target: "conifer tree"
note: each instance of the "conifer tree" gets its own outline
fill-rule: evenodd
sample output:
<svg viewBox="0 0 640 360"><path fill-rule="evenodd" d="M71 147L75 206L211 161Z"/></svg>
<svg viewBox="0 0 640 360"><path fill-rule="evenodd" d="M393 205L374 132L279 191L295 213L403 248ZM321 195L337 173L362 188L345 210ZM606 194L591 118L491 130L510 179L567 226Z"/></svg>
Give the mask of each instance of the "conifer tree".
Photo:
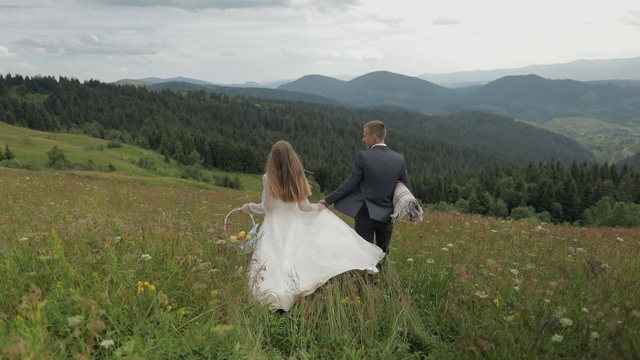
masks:
<svg viewBox="0 0 640 360"><path fill-rule="evenodd" d="M4 159L9 160L13 159L15 156L11 150L10 151L9 147L7 143L5 146L4 157ZM1 158L0 160L2 160Z"/></svg>

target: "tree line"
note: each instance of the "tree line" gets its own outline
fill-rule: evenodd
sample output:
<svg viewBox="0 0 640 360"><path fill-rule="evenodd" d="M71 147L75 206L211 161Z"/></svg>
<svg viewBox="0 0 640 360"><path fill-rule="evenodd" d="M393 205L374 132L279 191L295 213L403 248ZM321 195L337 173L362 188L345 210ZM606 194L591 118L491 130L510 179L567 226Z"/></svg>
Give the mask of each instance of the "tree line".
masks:
<svg viewBox="0 0 640 360"><path fill-rule="evenodd" d="M415 195L427 204L446 204L457 210L470 213L506 218L537 217L544 221L585 225L604 224L615 224L616 219L608 219L611 213L594 211L597 207L603 208L602 201L606 199L607 206L613 208L619 203L624 205L631 215L623 216L636 218L635 223L640 227L640 209L637 205L640 201L640 174L632 167L624 164L620 169L615 165L573 162L569 167L558 161L536 163L531 162L526 165L516 165L488 167L480 171L466 174L452 173L444 175L434 175L424 174L412 177L412 189Z"/></svg>
<svg viewBox="0 0 640 360"><path fill-rule="evenodd" d="M155 92L132 86L118 86L93 80L81 82L74 78L9 75L0 76L0 120L11 124L44 131L78 133L109 140L114 143L125 143L156 151L186 166L223 169L227 171L259 174L263 172L266 157L272 144L279 139L288 139L300 154L306 167L323 192L334 190L349 172L356 152L362 149L361 125L374 118L382 119L393 129L387 142L407 157L413 192L426 204L451 204L466 212L495 216L511 216L514 209L533 208L536 213L547 213L550 221L575 223L586 220L585 212L607 197L614 207L617 202L636 204L640 199L640 180L634 168L594 163L588 153L569 139L543 132L498 115L476 112L468 112L444 116L431 116L399 110L372 110L343 108L337 106L245 98L199 91L178 92L166 91Z"/></svg>

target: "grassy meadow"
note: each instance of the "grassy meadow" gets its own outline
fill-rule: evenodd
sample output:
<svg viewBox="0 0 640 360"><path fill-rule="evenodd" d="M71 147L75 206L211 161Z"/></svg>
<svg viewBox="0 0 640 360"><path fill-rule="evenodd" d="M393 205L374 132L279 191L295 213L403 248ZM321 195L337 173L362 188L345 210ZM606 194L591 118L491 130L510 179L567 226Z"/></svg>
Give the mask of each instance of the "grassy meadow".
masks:
<svg viewBox="0 0 640 360"><path fill-rule="evenodd" d="M130 182L83 176L67 172L45 172L0 168L0 357L7 359L464 359L636 359L640 358L640 231L627 229L583 228L528 222L514 222L453 213L426 213L424 223L397 223L389 262L374 282L354 272L337 276L309 297L302 299L289 313L272 313L254 300L248 290L246 272L251 256L238 253L225 242L224 216L242 203L259 199L259 192Z"/></svg>

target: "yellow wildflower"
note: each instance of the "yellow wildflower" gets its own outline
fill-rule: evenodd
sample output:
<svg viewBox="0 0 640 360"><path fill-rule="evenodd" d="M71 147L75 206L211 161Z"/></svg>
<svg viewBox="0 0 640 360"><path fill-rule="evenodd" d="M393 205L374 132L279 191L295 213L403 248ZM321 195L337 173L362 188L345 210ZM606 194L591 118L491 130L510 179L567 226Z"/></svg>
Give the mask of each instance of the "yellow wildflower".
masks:
<svg viewBox="0 0 640 360"><path fill-rule="evenodd" d="M500 300L496 298L494 300L493 298L493 303L497 306L499 307L500 305Z"/></svg>
<svg viewBox="0 0 640 360"><path fill-rule="evenodd" d="M152 292L156 290L156 289L155 285L151 284L148 286L149 291L153 291Z"/></svg>
<svg viewBox="0 0 640 360"><path fill-rule="evenodd" d="M168 312L172 312L173 308L171 305L167 305L166 310Z"/></svg>
<svg viewBox="0 0 640 360"><path fill-rule="evenodd" d="M182 316L186 315L186 309L183 307L179 309L179 314Z"/></svg>
<svg viewBox="0 0 640 360"><path fill-rule="evenodd" d="M56 284L56 289L61 289L62 287L62 283L58 281Z"/></svg>

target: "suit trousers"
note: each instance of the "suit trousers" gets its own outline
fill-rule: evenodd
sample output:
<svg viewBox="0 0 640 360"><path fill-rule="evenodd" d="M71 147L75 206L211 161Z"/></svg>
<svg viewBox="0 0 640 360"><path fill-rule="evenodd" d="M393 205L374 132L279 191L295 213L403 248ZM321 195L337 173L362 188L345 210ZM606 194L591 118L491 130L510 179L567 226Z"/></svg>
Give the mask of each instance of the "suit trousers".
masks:
<svg viewBox="0 0 640 360"><path fill-rule="evenodd" d="M369 242L375 244L383 250L388 255L394 224L390 222L384 222L372 219L370 217L368 209L365 203L359 211L355 218L354 229L359 235ZM375 237L375 243L374 240L374 235Z"/></svg>

